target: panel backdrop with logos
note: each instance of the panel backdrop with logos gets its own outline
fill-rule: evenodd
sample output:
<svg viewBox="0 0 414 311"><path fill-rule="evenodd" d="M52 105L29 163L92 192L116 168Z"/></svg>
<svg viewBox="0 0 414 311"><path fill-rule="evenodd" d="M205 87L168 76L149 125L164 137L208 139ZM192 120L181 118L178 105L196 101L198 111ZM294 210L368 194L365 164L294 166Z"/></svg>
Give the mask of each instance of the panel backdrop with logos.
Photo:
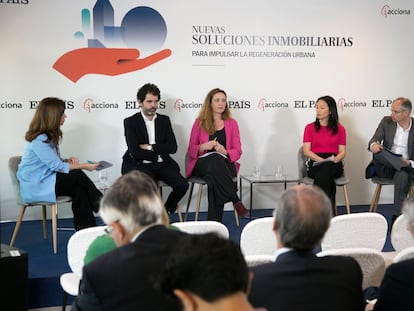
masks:
<svg viewBox="0 0 414 311"><path fill-rule="evenodd" d="M174 1L58 0L0 1L0 86L0 122L2 130L0 156L0 189L1 220L15 220L18 214L7 169L8 157L22 153L25 145L24 135L39 100L48 96L56 96L67 100L66 120L63 130L62 155L76 155L81 160L104 160L115 163L108 171L111 181L120 175L121 157L126 148L123 130L123 119L137 112L136 91L145 82L154 82L162 91L159 113L170 115L179 145L178 151L174 156L184 173L184 158L192 124L208 91L216 86L226 90L232 114L239 122L242 140L241 174L251 174L255 165L259 165L263 174L274 174L278 163L288 176L297 177L297 150L301 144L304 126L315 119L315 100L322 95L331 95L337 100L340 120L347 130L346 174L351 180L348 190L351 204L369 204L374 188L364 177L364 170L371 157L366 145L382 116L389 114L391 100L402 95L414 99L414 63L411 58L414 47L414 6L411 1L330 1L326 0L306 1L295 0L289 1L260 0L254 1L200 1L178 0ZM273 208L283 188L274 185L256 187L255 208ZM380 203L392 203L392 187L384 187ZM29 211L27 217L39 218L39 211ZM71 216L70 210L63 209L61 216ZM343 196L338 192L338 203L343 204ZM96 180L97 172L87 173ZM247 188L243 199L248 200ZM203 211L207 207L203 197Z"/></svg>

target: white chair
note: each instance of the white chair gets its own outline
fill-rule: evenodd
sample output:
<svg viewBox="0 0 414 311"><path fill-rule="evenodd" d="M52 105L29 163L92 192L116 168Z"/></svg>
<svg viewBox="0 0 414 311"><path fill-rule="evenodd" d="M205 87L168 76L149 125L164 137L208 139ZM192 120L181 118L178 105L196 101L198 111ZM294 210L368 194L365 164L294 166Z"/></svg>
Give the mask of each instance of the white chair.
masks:
<svg viewBox="0 0 414 311"><path fill-rule="evenodd" d="M273 217L265 217L261 218L255 219L245 225L241 232L240 239L240 247L242 252L244 256L257 255L274 255L277 249L277 243L275 235L272 228L273 226Z"/></svg>
<svg viewBox="0 0 414 311"><path fill-rule="evenodd" d="M331 218L330 226L322 239L321 246L322 251L341 248L370 248L378 251L382 251L386 240L388 227L387 220L383 215L376 213L362 212L364 213L357 213L341 215Z"/></svg>
<svg viewBox="0 0 414 311"><path fill-rule="evenodd" d="M10 246L13 246L23 220L24 215L27 207L32 206L42 206L42 213L43 235L45 240L47 236L46 229L46 207L51 206L52 230L53 244L53 248L55 255L57 252L57 223L58 205L64 203L68 203L72 201L71 197L67 196L58 196L56 203L46 202L42 202L28 203L23 201L21 197L20 191L20 187L19 182L17 178L17 172L18 166L21 161L21 156L14 156L9 158L8 166L10 175L17 204L21 206L21 208L12 236L10 243Z"/></svg>
<svg viewBox="0 0 414 311"><path fill-rule="evenodd" d="M402 250L393 258L393 263L395 263L409 259L414 258L414 245L413 247L409 247Z"/></svg>
<svg viewBox="0 0 414 311"><path fill-rule="evenodd" d="M200 234L205 233L214 232L225 238L229 239L229 232L227 227L223 224L219 222L215 221L188 221L184 222L176 222L171 224L176 227L181 231L192 234Z"/></svg>
<svg viewBox="0 0 414 311"><path fill-rule="evenodd" d="M386 266L384 257L381 252L374 249L368 248L344 248L340 249L333 249L325 251L320 252L316 255L319 257L326 256L349 256L354 258L359 264L361 268L363 275L363 281L362 288L365 289L372 286L379 286L381 282L384 275Z"/></svg>
<svg viewBox="0 0 414 311"><path fill-rule="evenodd" d="M414 247L414 240L409 230L408 229L408 225L404 215L400 215L395 221L392 227L390 236L391 238L391 243L394 249L394 251L387 252L383 252L386 259L387 266L394 262L394 258L403 250L410 247Z"/></svg>
<svg viewBox="0 0 414 311"><path fill-rule="evenodd" d="M265 254L261 255L250 255L244 256L246 262L248 267L250 268L256 266L268 263L274 262L275 257L274 255L270 255Z"/></svg>
<svg viewBox="0 0 414 311"><path fill-rule="evenodd" d="M399 252L409 247L414 247L414 240L409 230L408 229L408 224L406 219L404 215L400 215L395 221L392 227L391 232L391 241L392 245L395 250L395 251Z"/></svg>
<svg viewBox="0 0 414 311"><path fill-rule="evenodd" d="M311 178L307 176L307 172L306 165L307 158L304 156L303 149L302 145L299 149L298 154L298 161L299 179L299 183L302 183L308 185L313 185L315 181ZM345 203L348 215L349 213L350 215L350 206L347 189L347 186L350 182L350 180L344 176L342 176L335 179L335 183L337 187L342 187L344 195Z"/></svg>
<svg viewBox="0 0 414 311"><path fill-rule="evenodd" d="M82 276L82 269L84 265L84 258L87 250L92 242L99 236L105 234L105 226L99 226L82 229L76 232L69 238L67 249L67 256L69 267L71 268L72 272L65 273L60 276L60 284L64 291L64 295L62 307L64 311L67 303L67 295L76 296L78 295L79 284Z"/></svg>
<svg viewBox="0 0 414 311"><path fill-rule="evenodd" d="M163 187L169 187L169 185L164 182L165 181L159 180L158 183L159 193L162 200L163 196L163 190L162 192ZM182 217L180 205L178 203L177 207L177 211L180 222L183 222Z"/></svg>

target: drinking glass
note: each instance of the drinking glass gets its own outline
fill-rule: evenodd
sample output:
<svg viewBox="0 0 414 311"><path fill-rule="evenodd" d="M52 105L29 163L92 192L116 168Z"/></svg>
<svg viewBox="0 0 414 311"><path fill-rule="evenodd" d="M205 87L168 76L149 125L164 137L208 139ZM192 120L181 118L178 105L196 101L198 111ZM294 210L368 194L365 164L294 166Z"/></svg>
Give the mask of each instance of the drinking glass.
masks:
<svg viewBox="0 0 414 311"><path fill-rule="evenodd" d="M99 178L100 184L102 188L106 188L108 185L108 172L103 170L101 171L99 171Z"/></svg>
<svg viewBox="0 0 414 311"><path fill-rule="evenodd" d="M275 178L279 180L283 179L283 166L279 164L276 167Z"/></svg>
<svg viewBox="0 0 414 311"><path fill-rule="evenodd" d="M258 165L254 166L253 171L253 176L255 179L259 179L261 175L261 171L260 166L256 166Z"/></svg>

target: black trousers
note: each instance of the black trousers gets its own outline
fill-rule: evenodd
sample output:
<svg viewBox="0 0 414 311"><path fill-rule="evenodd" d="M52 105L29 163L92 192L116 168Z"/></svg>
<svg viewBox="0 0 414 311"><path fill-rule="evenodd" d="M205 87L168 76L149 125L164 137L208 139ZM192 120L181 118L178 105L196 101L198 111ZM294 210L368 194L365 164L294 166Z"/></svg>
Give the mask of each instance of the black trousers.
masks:
<svg viewBox="0 0 414 311"><path fill-rule="evenodd" d="M222 221L222 219L224 204L228 202L236 203L240 200L237 194L237 186L236 169L234 163L229 162L227 158L225 158L218 154L212 154L206 157L198 159L193 171L193 175L203 178L207 182L208 188L208 220Z"/></svg>
<svg viewBox="0 0 414 311"><path fill-rule="evenodd" d="M95 226L96 224L94 213L99 211L99 204L103 194L97 189L95 185L83 171L78 169L76 170L72 170L67 174L57 172L55 190L57 196L68 196L72 197L72 209L74 216L74 226L76 230L78 230L89 227Z"/></svg>
<svg viewBox="0 0 414 311"><path fill-rule="evenodd" d="M313 161L309 162L308 176L314 179L314 184L320 188L326 193L330 200L332 205L333 213L332 215L336 215L336 185L334 179L339 177L343 175L343 163L341 162L337 163L330 161L321 164L313 167ZM324 154L320 154L324 158L328 158Z"/></svg>
<svg viewBox="0 0 414 311"><path fill-rule="evenodd" d="M185 194L189 186L187 180L180 173L180 169L177 163L174 161L151 163L132 164L129 162L124 161L122 169L122 174L126 174L130 171L135 169L145 173L151 177L156 183L158 180L162 180L172 188L172 190L164 204L165 208L170 212L174 212L176 209L179 202Z"/></svg>

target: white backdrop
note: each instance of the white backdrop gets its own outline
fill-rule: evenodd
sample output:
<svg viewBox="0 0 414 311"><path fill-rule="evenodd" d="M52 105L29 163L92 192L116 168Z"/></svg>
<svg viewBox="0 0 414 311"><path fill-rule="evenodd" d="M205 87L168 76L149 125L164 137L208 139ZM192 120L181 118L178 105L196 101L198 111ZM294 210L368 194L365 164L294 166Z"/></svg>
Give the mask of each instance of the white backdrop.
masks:
<svg viewBox="0 0 414 311"><path fill-rule="evenodd" d="M114 17L114 26L121 26L128 12L135 12L136 7L147 6L159 14L166 23L165 40L158 39L159 49L171 49L171 55L140 70L111 75L88 73L75 82L53 68L53 63L67 52L88 47L88 39L93 39L93 32L82 26L81 10L89 10L92 26L94 22L93 9L96 1L21 0L14 4L0 3L0 105L1 115L0 188L1 220L15 220L18 214L7 169L8 157L23 153L25 132L34 112L35 102L47 96L55 96L68 100L67 118L63 131L62 155L76 155L82 160L105 160L115 163L108 171L112 180L120 175L121 157L126 147L123 132L123 119L135 113L134 104L137 89L146 82L153 82L160 87L163 101L159 113L170 115L180 148L174 156L184 172L184 159L192 123L206 94L211 88L218 87L226 90L233 115L238 120L242 138L241 174L251 173L254 165L259 164L265 174L274 174L276 164L282 164L287 175L297 177L297 151L301 143L304 126L316 118L312 102L322 95L330 95L337 99L340 119L347 131L346 173L351 182L348 188L351 204L369 204L374 186L364 178L365 167L371 158L366 145L382 116L390 113L389 102L400 95L413 99L413 60L414 36L413 5L411 1L302 1L298 0L284 1L267 0L245 1L191 1L187 0L165 1L111 1ZM272 208L282 190L280 186L258 186L254 203L255 208ZM149 49L149 43L160 31L146 30L144 36L138 29L129 36L137 35L137 45L129 48L141 49L143 58L158 51ZM392 187L384 187L380 203L392 203ZM34 209L26 217L37 218L40 213ZM124 48L128 46L107 44L106 48ZM76 38L75 33L83 30L84 39ZM338 203L343 204L342 193L338 192ZM243 197L246 203L248 199L246 187ZM95 180L98 174L94 172L89 175ZM69 210L60 215L72 215ZM202 209L206 211L206 197Z"/></svg>

